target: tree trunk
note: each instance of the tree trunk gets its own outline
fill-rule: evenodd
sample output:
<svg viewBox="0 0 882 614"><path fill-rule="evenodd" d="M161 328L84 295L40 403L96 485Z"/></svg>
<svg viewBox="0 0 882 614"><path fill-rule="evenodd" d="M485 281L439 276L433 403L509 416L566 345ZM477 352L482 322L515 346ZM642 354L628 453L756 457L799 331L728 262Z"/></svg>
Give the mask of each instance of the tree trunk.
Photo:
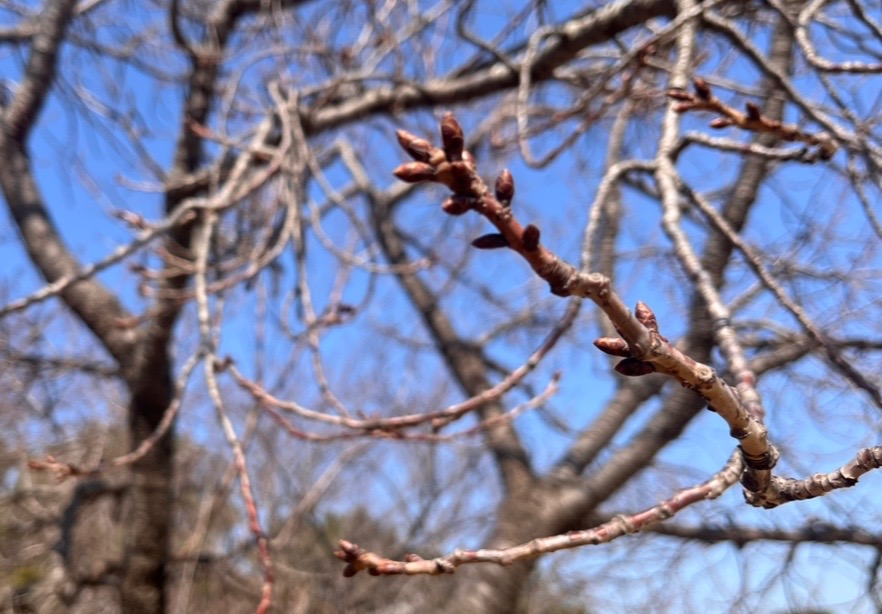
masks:
<svg viewBox="0 0 882 614"><path fill-rule="evenodd" d="M125 560L121 589L121 605L124 613L161 613L166 611L165 594L170 530L172 523L172 485L174 450L174 438L171 430L153 446L145 456L132 465L131 480L124 520ZM130 445L134 448L156 429L171 401L173 388L168 360L163 369L141 368L142 374L133 390L129 406L129 423Z"/></svg>

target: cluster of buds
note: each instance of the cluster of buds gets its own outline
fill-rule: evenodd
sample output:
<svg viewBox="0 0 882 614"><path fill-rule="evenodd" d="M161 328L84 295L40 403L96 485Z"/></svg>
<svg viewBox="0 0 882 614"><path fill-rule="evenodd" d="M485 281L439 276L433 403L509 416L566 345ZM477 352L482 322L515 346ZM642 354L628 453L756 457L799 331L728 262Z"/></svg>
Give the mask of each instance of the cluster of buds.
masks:
<svg viewBox="0 0 882 614"><path fill-rule="evenodd" d="M471 205L463 200L472 194L471 178L476 167L472 154L464 149L464 136L462 128L451 113L445 113L441 123L441 133L443 148L436 147L427 141L403 130L398 130L396 134L400 145L415 161L403 164L393 171L394 175L401 180L410 183L434 182L446 185L455 195L445 203L445 211L453 215L460 215L468 211Z"/></svg>
<svg viewBox="0 0 882 614"><path fill-rule="evenodd" d="M647 375L656 371L655 366L650 362L640 360L632 355L632 350L625 339L614 337L605 337L594 340L594 345L602 351L610 355L623 358L615 367L616 371L622 375L631 376ZM638 302L635 308L635 318L649 330L651 334L656 336L663 341L668 342L659 332L658 323L653 311L644 302Z"/></svg>
<svg viewBox="0 0 882 614"><path fill-rule="evenodd" d="M414 161L400 165L393 172L398 179L410 183L434 182L447 186L453 194L442 203L444 213L455 216L462 215L471 210L478 210L499 227L503 225L510 229L508 235L501 233L484 234L471 242L473 246L480 249L495 249L515 246L521 251L529 254L538 252L540 243L540 230L532 223L522 228L518 225L507 223L513 221L510 209L515 192L514 178L509 170L503 170L495 181L493 197L477 173L474 157L466 150L463 130L451 113L446 113L442 119L440 128L442 147L435 147L428 141L403 130L398 130L396 134L400 145Z"/></svg>
<svg viewBox="0 0 882 614"><path fill-rule="evenodd" d="M765 117L757 104L753 102L745 102L745 110L742 112L724 103L714 95L708 83L703 78L694 78L693 83L694 93L683 89L669 89L666 93L669 98L678 101L673 108L677 113L685 113L691 111L710 111L721 115L708 123L711 128L722 129L732 126L755 132L772 134L783 140L791 142L800 142L818 148L816 157L826 161L836 153L838 146L827 133L812 134L802 131L796 126Z"/></svg>

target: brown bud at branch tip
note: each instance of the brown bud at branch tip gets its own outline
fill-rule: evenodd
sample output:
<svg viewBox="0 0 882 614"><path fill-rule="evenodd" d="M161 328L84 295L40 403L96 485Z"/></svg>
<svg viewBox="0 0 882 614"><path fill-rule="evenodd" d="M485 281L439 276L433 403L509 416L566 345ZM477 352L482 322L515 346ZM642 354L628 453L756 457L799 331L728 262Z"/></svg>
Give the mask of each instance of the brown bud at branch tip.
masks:
<svg viewBox="0 0 882 614"><path fill-rule="evenodd" d="M404 130L397 130L396 135L399 143L404 150L415 160L419 162L428 162L431 157L432 146L429 142L414 135Z"/></svg>
<svg viewBox="0 0 882 614"><path fill-rule="evenodd" d="M656 371L652 363L645 362L632 358L625 358L616 365L615 369L619 374L627 376L640 376L650 374Z"/></svg>
<svg viewBox="0 0 882 614"><path fill-rule="evenodd" d="M674 105L673 108L674 112L681 114L687 112L696 106L691 102L682 102Z"/></svg>
<svg viewBox="0 0 882 614"><path fill-rule="evenodd" d="M444 114L441 123L441 136L444 149L449 161L461 161L464 147L464 136L463 131L460 125L454 117L452 113L448 112Z"/></svg>
<svg viewBox="0 0 882 614"><path fill-rule="evenodd" d="M509 242L502 234L494 233L489 233L481 236L473 240L471 245L479 249L496 249L509 247Z"/></svg>
<svg viewBox="0 0 882 614"><path fill-rule="evenodd" d="M522 236L522 245L525 251L530 252L536 251L539 247L540 231L534 224L529 224L524 228Z"/></svg>
<svg viewBox="0 0 882 614"><path fill-rule="evenodd" d="M504 169L496 180L495 185L495 194L498 201L505 206L509 206L514 194L514 186L513 177L511 173L508 169Z"/></svg>
<svg viewBox="0 0 882 614"><path fill-rule="evenodd" d="M401 180L408 183L416 183L435 180L436 171L431 165L421 162L410 162L399 166L392 172L396 177Z"/></svg>
<svg viewBox="0 0 882 614"><path fill-rule="evenodd" d="M610 355L626 358L630 357L630 349L628 344L624 339L609 337L598 338L593 342L596 347L602 351Z"/></svg>
<svg viewBox="0 0 882 614"><path fill-rule="evenodd" d="M690 101L693 99L693 95L686 91L682 89L667 89L666 94L669 98L680 101Z"/></svg>
<svg viewBox="0 0 882 614"><path fill-rule="evenodd" d="M700 77L696 77L693 81L693 85L696 93L698 97L704 100L708 100L711 95L711 91L710 87L706 81Z"/></svg>

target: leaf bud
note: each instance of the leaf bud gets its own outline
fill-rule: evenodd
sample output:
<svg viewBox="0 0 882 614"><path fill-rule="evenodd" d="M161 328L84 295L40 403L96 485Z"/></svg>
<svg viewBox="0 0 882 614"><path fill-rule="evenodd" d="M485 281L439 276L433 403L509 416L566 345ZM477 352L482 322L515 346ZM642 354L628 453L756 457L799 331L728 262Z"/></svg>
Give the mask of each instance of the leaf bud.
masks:
<svg viewBox="0 0 882 614"><path fill-rule="evenodd" d="M464 144L464 135L461 127L451 112L444 113L441 123L441 136L444 149L449 161L458 161L462 159Z"/></svg>
<svg viewBox="0 0 882 614"><path fill-rule="evenodd" d="M625 358L630 357L630 349L628 344L624 339L611 337L597 338L593 343L596 347L607 354Z"/></svg>
<svg viewBox="0 0 882 614"><path fill-rule="evenodd" d="M537 250L539 246L540 236L540 230L533 224L529 224L524 228L522 236L522 245L525 251L529 252L533 252Z"/></svg>
<svg viewBox="0 0 882 614"><path fill-rule="evenodd" d="M751 102L747 102L745 105L746 113L749 120L754 121L760 121L762 116L760 107L755 103Z"/></svg>
<svg viewBox="0 0 882 614"><path fill-rule="evenodd" d="M509 206L514 195L514 183L512 174L508 169L504 169L496 180L495 185L495 194L498 201L505 206Z"/></svg>
<svg viewBox="0 0 882 614"><path fill-rule="evenodd" d="M471 242L472 246L479 249L496 249L509 247L509 242L502 234L496 233L491 233L480 236Z"/></svg>
<svg viewBox="0 0 882 614"><path fill-rule="evenodd" d="M397 130L396 135L400 146L415 160L419 162L428 162L430 158L433 147L429 142L410 133L404 130Z"/></svg>
<svg viewBox="0 0 882 614"><path fill-rule="evenodd" d="M703 100L708 100L711 95L711 91L710 87L706 81L703 78L697 77L693 80L693 85L697 96Z"/></svg>
<svg viewBox="0 0 882 614"><path fill-rule="evenodd" d="M435 169L431 165L421 162L412 162L399 165L392 173L399 179L408 183L417 183L434 180L436 175Z"/></svg>
<svg viewBox="0 0 882 614"><path fill-rule="evenodd" d="M446 199L442 204L442 210L449 215L456 216L463 215L471 209L474 200L468 197L453 196Z"/></svg>
<svg viewBox="0 0 882 614"><path fill-rule="evenodd" d="M615 369L619 374L632 377L645 375L653 373L656 369L652 363L642 361L632 358L625 358L616 365Z"/></svg>

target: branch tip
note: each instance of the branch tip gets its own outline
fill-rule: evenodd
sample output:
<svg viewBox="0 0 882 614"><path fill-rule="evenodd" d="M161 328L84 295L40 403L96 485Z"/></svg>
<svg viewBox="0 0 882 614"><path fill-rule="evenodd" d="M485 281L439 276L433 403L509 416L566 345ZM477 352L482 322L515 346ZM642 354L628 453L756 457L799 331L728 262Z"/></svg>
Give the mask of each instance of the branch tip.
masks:
<svg viewBox="0 0 882 614"><path fill-rule="evenodd" d="M441 123L441 136L444 149L449 161L453 162L462 160L464 147L464 134L462 128L451 112L444 113Z"/></svg>
<svg viewBox="0 0 882 614"><path fill-rule="evenodd" d="M400 180L409 183L418 183L435 180L436 176L436 170L429 164L421 162L412 162L399 165L392 173Z"/></svg>

